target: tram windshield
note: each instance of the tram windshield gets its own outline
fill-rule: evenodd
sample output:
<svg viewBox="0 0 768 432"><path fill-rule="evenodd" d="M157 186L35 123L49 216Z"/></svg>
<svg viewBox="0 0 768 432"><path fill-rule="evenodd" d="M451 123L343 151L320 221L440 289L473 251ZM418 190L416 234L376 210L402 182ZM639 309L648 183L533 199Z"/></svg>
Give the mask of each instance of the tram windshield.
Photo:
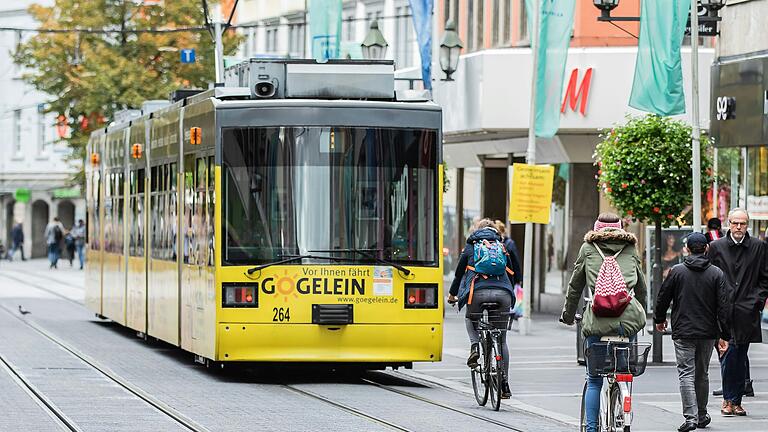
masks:
<svg viewBox="0 0 768 432"><path fill-rule="evenodd" d="M349 127L250 127L223 129L223 249L222 260L224 265L255 264L271 262L290 255L304 255L318 250L357 249L367 254L342 254L350 263L383 260L416 265L437 265L437 180L437 130Z"/></svg>

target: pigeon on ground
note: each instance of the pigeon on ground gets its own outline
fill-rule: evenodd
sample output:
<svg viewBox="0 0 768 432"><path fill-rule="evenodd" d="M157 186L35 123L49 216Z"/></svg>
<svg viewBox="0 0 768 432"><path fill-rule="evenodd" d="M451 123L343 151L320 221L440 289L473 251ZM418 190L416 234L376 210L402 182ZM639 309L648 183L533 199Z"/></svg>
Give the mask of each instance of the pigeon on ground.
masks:
<svg viewBox="0 0 768 432"><path fill-rule="evenodd" d="M21 314L23 315L31 313L30 311L23 309L24 308L20 305L18 305L18 309Z"/></svg>

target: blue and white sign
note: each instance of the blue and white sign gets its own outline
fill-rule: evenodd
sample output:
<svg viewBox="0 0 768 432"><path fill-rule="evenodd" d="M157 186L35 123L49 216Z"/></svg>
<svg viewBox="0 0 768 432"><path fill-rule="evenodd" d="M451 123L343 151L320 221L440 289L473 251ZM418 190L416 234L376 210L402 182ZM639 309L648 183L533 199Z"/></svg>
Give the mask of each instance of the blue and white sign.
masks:
<svg viewBox="0 0 768 432"><path fill-rule="evenodd" d="M194 63L196 58L195 55L195 50L193 49L181 49L180 52L181 63Z"/></svg>

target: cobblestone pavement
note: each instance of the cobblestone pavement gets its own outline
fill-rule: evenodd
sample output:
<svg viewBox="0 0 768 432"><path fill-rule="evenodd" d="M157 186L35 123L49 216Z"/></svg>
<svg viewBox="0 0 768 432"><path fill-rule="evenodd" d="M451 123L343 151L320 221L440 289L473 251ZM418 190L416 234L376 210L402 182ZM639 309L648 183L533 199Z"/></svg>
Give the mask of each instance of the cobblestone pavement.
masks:
<svg viewBox="0 0 768 432"><path fill-rule="evenodd" d="M97 320L77 302L82 302L82 272L65 267L49 271L44 262L0 263L0 305L17 312L19 305L30 313L21 318L35 322L131 383L212 431L280 430L303 431L333 431L337 430L372 431L398 429L420 431L449 430L488 430L565 431L574 429L564 423L526 412L525 407L505 405L499 413L477 406L472 396L463 391L412 379L396 372L358 374L344 374L315 367L240 367L216 374L193 363L191 355L166 344L138 339L132 332L110 322ZM0 353L11 358L25 376L37 384L86 430L174 430L175 425L149 406L129 395L27 327L17 318L0 309ZM0 412L12 412L16 422L0 423L0 430L50 430L46 415L23 393L12 389L14 383L0 377L0 391L13 400L6 402L0 397ZM13 424L27 424L27 419L42 423L40 427L18 429ZM385 421L388 425L360 415L355 410ZM361 378L383 384L379 386L364 382ZM27 404L25 409L13 409L18 404ZM441 367L440 362L429 367ZM307 394L327 399L320 400Z"/></svg>
<svg viewBox="0 0 768 432"><path fill-rule="evenodd" d="M508 338L511 353L510 380L512 399L505 404L570 424L575 431L579 421L580 401L584 380L585 368L576 364L575 328L558 323L557 317L548 315L534 315L533 336L520 336L514 327ZM644 375L636 379L633 391L633 406L635 413L632 432L674 431L683 421L672 339L667 336L664 340L664 365L649 366ZM445 320L443 362L433 364L415 364L413 375L465 392L471 392L471 381L465 363L468 352L468 343L462 314L448 306ZM745 417L722 418L719 411L722 399L710 395L708 409L714 420L707 430L768 431L768 344L751 344L749 356L756 394L755 398L744 398L743 404L749 415ZM718 358L713 354L710 366L710 386L713 390L721 385ZM651 335L643 335L638 340L650 343Z"/></svg>

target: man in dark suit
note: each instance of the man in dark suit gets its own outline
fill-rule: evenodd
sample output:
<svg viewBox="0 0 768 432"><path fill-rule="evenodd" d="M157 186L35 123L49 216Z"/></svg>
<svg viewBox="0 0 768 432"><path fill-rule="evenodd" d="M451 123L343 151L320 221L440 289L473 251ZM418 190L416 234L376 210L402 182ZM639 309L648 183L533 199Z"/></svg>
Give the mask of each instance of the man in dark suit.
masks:
<svg viewBox="0 0 768 432"><path fill-rule="evenodd" d="M745 390L748 351L750 343L762 342L762 335L760 321L763 308L768 297L768 268L766 261L766 243L750 236L747 231L749 216L745 209L735 208L729 214L729 229L724 237L711 243L708 254L712 264L717 266L724 272L727 286L731 295L731 338L728 349L721 357L721 369L723 384L723 402L721 413L725 416L743 416L747 413L741 405Z"/></svg>

